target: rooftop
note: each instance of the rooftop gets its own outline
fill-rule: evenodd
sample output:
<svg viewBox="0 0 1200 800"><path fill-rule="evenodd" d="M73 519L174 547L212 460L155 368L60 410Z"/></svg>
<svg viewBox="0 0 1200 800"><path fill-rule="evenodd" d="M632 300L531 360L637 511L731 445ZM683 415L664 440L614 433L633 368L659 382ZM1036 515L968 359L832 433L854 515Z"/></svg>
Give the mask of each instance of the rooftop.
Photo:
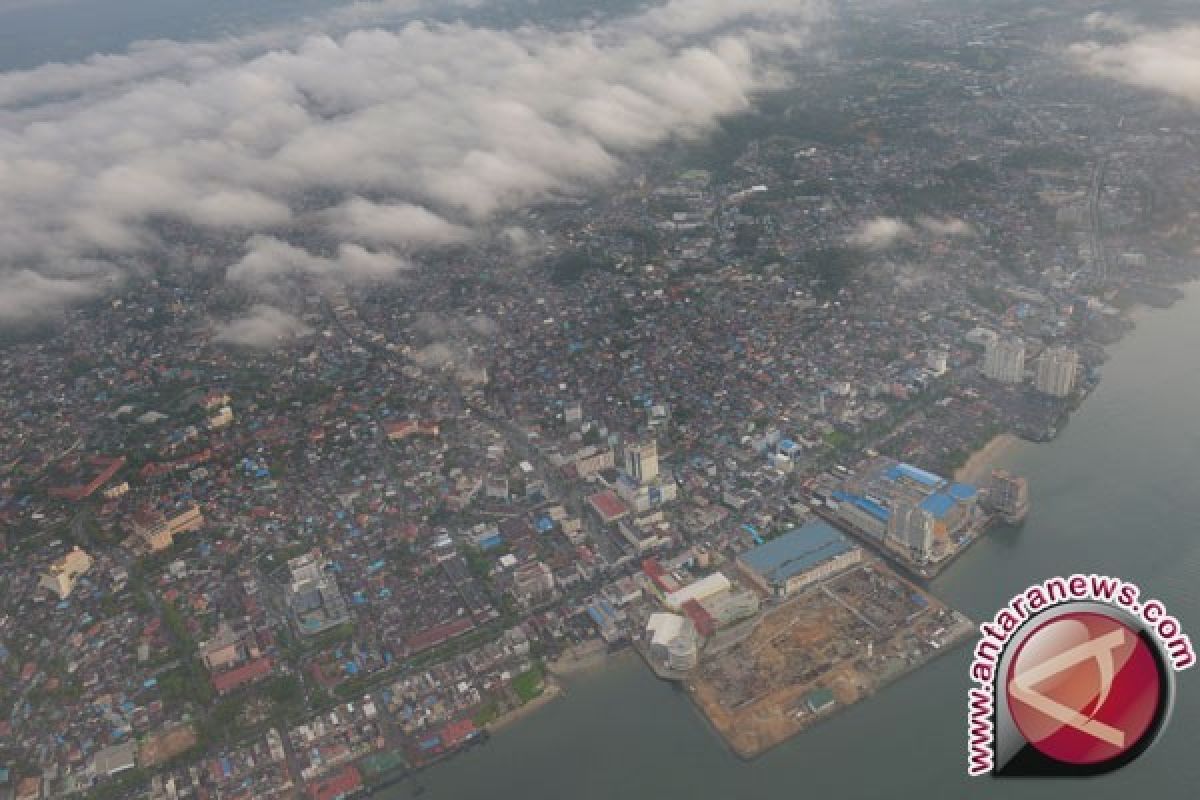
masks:
<svg viewBox="0 0 1200 800"><path fill-rule="evenodd" d="M747 551L740 556L741 560L773 584L779 584L822 563L852 550L856 547L833 527L822 521L814 520L767 543Z"/></svg>

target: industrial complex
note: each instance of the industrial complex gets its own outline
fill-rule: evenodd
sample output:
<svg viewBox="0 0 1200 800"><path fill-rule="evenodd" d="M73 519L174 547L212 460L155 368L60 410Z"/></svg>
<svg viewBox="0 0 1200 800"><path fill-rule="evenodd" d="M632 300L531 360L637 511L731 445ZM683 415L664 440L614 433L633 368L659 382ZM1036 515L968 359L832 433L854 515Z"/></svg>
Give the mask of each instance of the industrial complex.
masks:
<svg viewBox="0 0 1200 800"><path fill-rule="evenodd" d="M971 484L953 482L926 470L885 457L870 459L854 473L848 471L839 481L832 478L814 493L815 502L824 515L873 544L881 546L885 553L923 575L933 574L962 550L989 522L988 514L979 507L979 489Z"/></svg>
<svg viewBox="0 0 1200 800"><path fill-rule="evenodd" d="M862 557L862 551L824 521L815 520L744 553L738 559L739 570L747 581L765 593L785 597L812 583L860 562Z"/></svg>

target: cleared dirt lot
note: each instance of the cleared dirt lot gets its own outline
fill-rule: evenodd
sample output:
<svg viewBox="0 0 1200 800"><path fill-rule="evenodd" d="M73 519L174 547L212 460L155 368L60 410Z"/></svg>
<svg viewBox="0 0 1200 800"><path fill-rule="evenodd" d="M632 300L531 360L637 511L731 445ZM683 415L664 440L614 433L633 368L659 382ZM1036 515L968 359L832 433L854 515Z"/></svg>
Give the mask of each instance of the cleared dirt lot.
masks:
<svg viewBox="0 0 1200 800"><path fill-rule="evenodd" d="M759 754L799 732L832 711L854 704L894 676L918 665L936 650L929 642L941 636L949 613L942 605L874 561L869 566L842 574L825 584L811 587L765 615L756 629L746 640L710 659L703 659L687 686L695 701L737 754L749 758ZM814 714L806 702L811 692L823 689L832 691L837 705Z"/></svg>
<svg viewBox="0 0 1200 800"><path fill-rule="evenodd" d="M152 766L169 760L175 756L191 748L198 741L192 727L184 725L149 736L141 745L138 758L139 764L144 767Z"/></svg>

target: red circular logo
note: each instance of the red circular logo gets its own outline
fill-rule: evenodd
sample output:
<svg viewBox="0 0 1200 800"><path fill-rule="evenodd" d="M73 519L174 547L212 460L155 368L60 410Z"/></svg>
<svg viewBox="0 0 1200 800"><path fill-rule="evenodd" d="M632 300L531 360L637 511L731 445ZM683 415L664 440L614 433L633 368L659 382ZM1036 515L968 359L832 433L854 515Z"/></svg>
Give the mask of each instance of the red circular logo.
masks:
<svg viewBox="0 0 1200 800"><path fill-rule="evenodd" d="M1152 735L1164 688L1159 662L1144 639L1125 623L1099 612L1080 612L1062 614L1042 624L1022 641L1008 670L1006 689L1011 718L1026 741L1047 757L1069 764L1091 765L1117 758L1137 746L1148 735Z"/></svg>

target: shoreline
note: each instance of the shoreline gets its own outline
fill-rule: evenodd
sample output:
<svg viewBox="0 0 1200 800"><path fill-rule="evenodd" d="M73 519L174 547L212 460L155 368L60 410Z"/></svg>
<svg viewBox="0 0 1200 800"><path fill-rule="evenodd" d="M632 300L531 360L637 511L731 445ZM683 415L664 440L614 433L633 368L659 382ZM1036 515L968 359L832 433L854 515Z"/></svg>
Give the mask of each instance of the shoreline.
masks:
<svg viewBox="0 0 1200 800"><path fill-rule="evenodd" d="M1005 432L995 436L979 449L973 452L964 464L955 471L953 477L955 481L972 484L978 487L986 480L997 463L1010 453L1021 441L1015 434Z"/></svg>
<svg viewBox="0 0 1200 800"><path fill-rule="evenodd" d="M785 729L774 728L769 718L780 709L794 706L806 687L803 683L774 684L768 692L731 709L713 694L714 684L711 678L699 677L696 669L682 683L695 708L730 753L744 762L751 762L861 703L865 703L887 688L968 642L975 631L975 623L963 613L947 605L918 583L895 571L882 559L872 565L907 586L909 590L925 597L932 608L952 612L955 621L945 631L938 644L896 667L879 667L870 672L857 669L851 676L858 689L849 699L835 688L842 681L835 675L840 669L839 663L832 665L818 684L832 690L838 699L832 708L808 711L801 716L789 714ZM767 614L794 614L812 598L802 593ZM747 728L756 732L748 742L739 737ZM742 715L743 706L750 714L749 720ZM916 635L915 627L908 632Z"/></svg>
<svg viewBox="0 0 1200 800"><path fill-rule="evenodd" d="M542 693L519 707L511 710L485 725L484 729L492 734L519 721L524 718L533 714L549 703L565 694L565 690L556 682L552 680L546 680Z"/></svg>
<svg viewBox="0 0 1200 800"><path fill-rule="evenodd" d="M546 663L546 671L556 677L567 677L593 671L605 665L609 660L611 655L608 651L607 647L600 639L595 639L581 645L574 645L553 661Z"/></svg>

